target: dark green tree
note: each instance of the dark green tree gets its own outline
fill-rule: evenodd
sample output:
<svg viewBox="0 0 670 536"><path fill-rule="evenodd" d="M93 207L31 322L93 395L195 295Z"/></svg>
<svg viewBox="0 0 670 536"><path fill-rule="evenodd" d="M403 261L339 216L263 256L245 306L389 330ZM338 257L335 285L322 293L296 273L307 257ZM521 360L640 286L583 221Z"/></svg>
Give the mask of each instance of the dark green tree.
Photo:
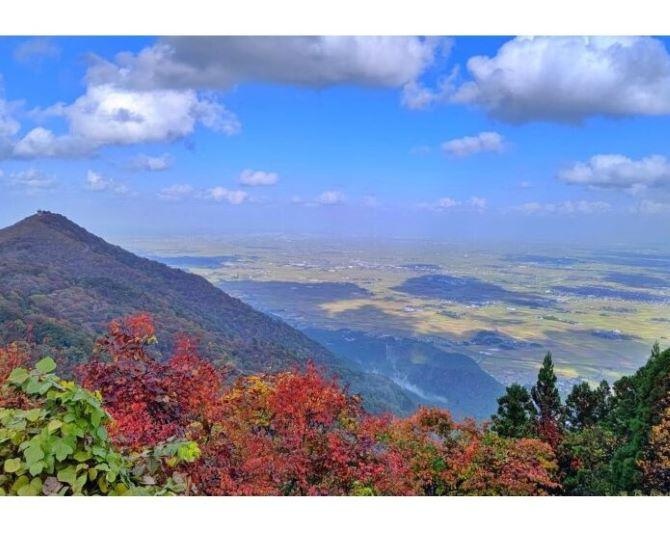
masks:
<svg viewBox="0 0 670 536"><path fill-rule="evenodd" d="M557 386L557 379L555 373L551 354L549 351L543 360L543 364L539 371L536 385L532 387L531 394L532 398L537 410L536 432L539 437L547 442L555 448L559 443L563 428L563 422L564 410L562 406L559 392Z"/></svg>
<svg viewBox="0 0 670 536"><path fill-rule="evenodd" d="M597 424L575 431L569 431L563 437L558 449L558 457L561 468L563 493L567 495L609 495L614 493L610 464L612 455L617 445L617 439L611 431L603 426Z"/></svg>
<svg viewBox="0 0 670 536"><path fill-rule="evenodd" d="M507 387L506 393L497 400L498 404L497 414L492 416L492 430L504 437L515 438L529 437L533 436L536 413L535 407L531 398L530 394L526 388L516 383Z"/></svg>
<svg viewBox="0 0 670 536"><path fill-rule="evenodd" d="M610 396L611 391L608 383L604 380L593 390L587 382L583 382L574 386L571 392L566 399L565 410L567 423L570 429L576 431L595 424L599 422L606 417L609 408Z"/></svg>
<svg viewBox="0 0 670 536"><path fill-rule="evenodd" d="M612 429L620 443L613 455L611 464L614 489L618 492L635 493L649 491L649 483L645 482L641 464L649 447L649 436L652 427L660 423L663 417L664 403L670 391L670 349L661 352L659 346L655 343L648 362L631 376L624 376L614 384L614 395L612 401L612 408L607 419L607 425Z"/></svg>

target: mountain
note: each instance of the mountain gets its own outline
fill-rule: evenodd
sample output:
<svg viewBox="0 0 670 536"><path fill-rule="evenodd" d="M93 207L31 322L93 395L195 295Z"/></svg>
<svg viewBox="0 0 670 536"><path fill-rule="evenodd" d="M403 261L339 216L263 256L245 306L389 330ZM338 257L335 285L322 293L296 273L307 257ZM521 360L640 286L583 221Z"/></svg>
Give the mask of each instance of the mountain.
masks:
<svg viewBox="0 0 670 536"><path fill-rule="evenodd" d="M238 372L249 373L284 369L302 364L311 359L336 374L351 392L363 394L371 411L389 410L407 414L417 406L411 395L382 375L365 373L362 369L335 356L322 346L282 321L259 312L215 287L202 277L137 256L90 233L61 215L42 211L0 231L0 345L17 339L35 341L39 353L50 352L66 371L86 359L93 347L95 339L112 319L142 311L148 312L154 317L158 336L158 352L166 354L177 333L188 333L198 340L204 357L218 364L233 364Z"/></svg>
<svg viewBox="0 0 670 536"><path fill-rule="evenodd" d="M306 329L305 333L337 355L368 371L374 371L388 377L415 396L421 403L448 408L456 418L471 417L486 419L497 409L497 397L502 395L504 387L488 374L471 358L460 353L444 351L431 343L405 337L375 336L358 331L343 329L338 330Z"/></svg>

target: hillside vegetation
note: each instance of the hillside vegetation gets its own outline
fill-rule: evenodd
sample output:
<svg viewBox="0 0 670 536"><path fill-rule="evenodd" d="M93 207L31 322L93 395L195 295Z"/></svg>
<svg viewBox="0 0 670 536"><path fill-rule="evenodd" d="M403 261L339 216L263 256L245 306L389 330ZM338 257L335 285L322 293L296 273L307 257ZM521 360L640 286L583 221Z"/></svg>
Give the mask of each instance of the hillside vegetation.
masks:
<svg viewBox="0 0 670 536"><path fill-rule="evenodd" d="M52 355L60 365L62 373L67 375L91 354L96 337L112 319L140 311L150 312L154 319L160 342L154 348L156 357L169 355L172 342L178 333L187 332L197 344L201 355L218 366L230 366L238 373L277 371L304 364L310 359L334 372L356 392L365 393L368 409L376 411L389 410L407 414L417 407L410 395L385 377L366 373L343 362L323 347L279 319L261 313L217 288L201 277L138 256L106 242L60 215L42 211L0 231L0 344L15 341L33 342L34 356Z"/></svg>
<svg viewBox="0 0 670 536"><path fill-rule="evenodd" d="M55 373L56 363L48 356L29 369L28 346L14 343L0 350L0 494L36 495L111 494L289 495L444 495L653 494L670 492L669 438L670 434L670 350L653 349L649 362L634 375L620 379L611 391L606 382L594 389L587 384L576 386L564 404L558 394L551 356L547 355L532 390L514 384L500 400L492 425L454 421L448 411L423 407L409 417L373 416L363 410L360 397L353 396L312 364L282 372L239 376L230 383L224 371L199 357L195 346L187 336L179 336L172 356L165 363L153 359L150 349L157 341L151 316L140 314L111 322L107 334L98 340L90 359L76 369L77 382L61 380Z"/></svg>

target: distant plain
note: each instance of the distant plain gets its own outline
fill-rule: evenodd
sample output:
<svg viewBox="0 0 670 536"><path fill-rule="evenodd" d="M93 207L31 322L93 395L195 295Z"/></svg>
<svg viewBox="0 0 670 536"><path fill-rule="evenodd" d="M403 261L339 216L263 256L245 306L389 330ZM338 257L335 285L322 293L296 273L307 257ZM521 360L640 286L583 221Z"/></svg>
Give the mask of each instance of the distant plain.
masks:
<svg viewBox="0 0 670 536"><path fill-rule="evenodd" d="M302 330L354 330L374 336L410 337L446 351L468 355L501 383L532 382L545 351L552 351L563 390L579 380L613 380L638 368L646 359L655 340L667 347L670 330L670 252L657 250L634 251L615 248L596 249L541 246L468 246L426 241L300 238L280 236L146 240L137 239L127 246L141 254L202 275L222 289L262 311L276 315Z"/></svg>

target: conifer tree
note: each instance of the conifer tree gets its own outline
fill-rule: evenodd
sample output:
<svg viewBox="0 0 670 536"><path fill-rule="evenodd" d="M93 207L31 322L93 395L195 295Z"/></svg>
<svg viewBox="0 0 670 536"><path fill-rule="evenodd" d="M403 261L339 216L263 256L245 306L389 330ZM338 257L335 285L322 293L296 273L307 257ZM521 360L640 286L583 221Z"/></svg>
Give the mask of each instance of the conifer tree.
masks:
<svg viewBox="0 0 670 536"><path fill-rule="evenodd" d="M505 394L497 400L498 404L498 413L492 416L492 430L502 437L516 438L533 437L533 429L536 413L530 394L527 389L519 384L515 383L507 387Z"/></svg>
<svg viewBox="0 0 670 536"><path fill-rule="evenodd" d="M611 391L608 382L604 380L593 390L587 382L583 382L574 386L571 392L566 399L565 411L567 421L571 430L580 430L586 427L591 426L602 420L607 415Z"/></svg>
<svg viewBox="0 0 670 536"><path fill-rule="evenodd" d="M538 379L536 384L531 391L532 398L537 410L538 416L536 423L536 429L537 435L555 448L560 441L563 427L563 408L561 404L560 395L556 385L557 379L554 370L551 353L549 351L545 357L541 368L538 374Z"/></svg>

